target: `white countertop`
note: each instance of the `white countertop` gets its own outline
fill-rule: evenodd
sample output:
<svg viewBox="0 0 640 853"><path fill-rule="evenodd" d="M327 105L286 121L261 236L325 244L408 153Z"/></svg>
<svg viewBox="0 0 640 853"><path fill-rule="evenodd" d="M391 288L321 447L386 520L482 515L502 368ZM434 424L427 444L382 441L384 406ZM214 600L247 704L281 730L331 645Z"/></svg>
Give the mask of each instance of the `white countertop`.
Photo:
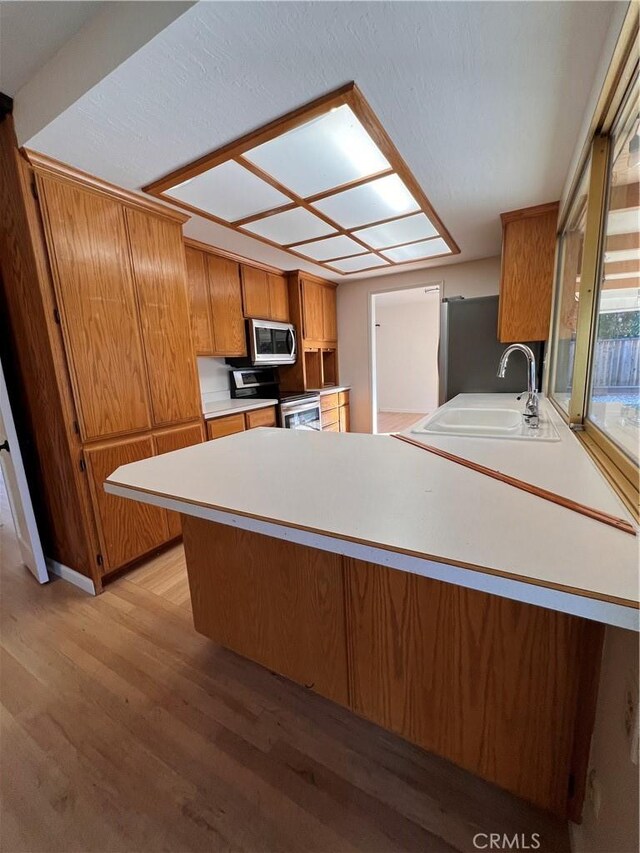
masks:
<svg viewBox="0 0 640 853"><path fill-rule="evenodd" d="M120 467L107 479L106 491L212 520L550 608L637 630L638 618L638 538L392 438L364 434L257 429ZM626 519L632 519L586 453L549 404L542 401L543 415L554 419L562 441L545 443L435 435L411 437L469 458ZM507 394L486 396L505 405L523 405ZM473 395L462 395L457 404Z"/></svg>
<svg viewBox="0 0 640 853"><path fill-rule="evenodd" d="M228 399L226 400L218 401L207 403L203 405L203 415L206 420L230 414L255 410L267 407L278 405L278 399Z"/></svg>

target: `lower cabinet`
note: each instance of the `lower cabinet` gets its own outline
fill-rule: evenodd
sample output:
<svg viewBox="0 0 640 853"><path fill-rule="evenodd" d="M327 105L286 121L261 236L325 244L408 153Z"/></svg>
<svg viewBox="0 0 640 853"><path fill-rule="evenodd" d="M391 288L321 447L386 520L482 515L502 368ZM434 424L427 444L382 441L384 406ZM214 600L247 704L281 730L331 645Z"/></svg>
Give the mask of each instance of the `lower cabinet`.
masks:
<svg viewBox="0 0 640 853"><path fill-rule="evenodd" d="M115 571L181 534L180 518L176 513L109 494L104 489L104 482L118 467L150 457L186 447L203 441L203 426L199 423L171 428L151 434L140 435L84 448L84 455L101 551L103 574Z"/></svg>
<svg viewBox="0 0 640 853"><path fill-rule="evenodd" d="M154 435L155 455L160 455L203 442L204 438L202 425L198 423L190 426L171 429ZM167 511L168 530L170 539L181 535L181 529L180 514L173 511Z"/></svg>
<svg viewBox="0 0 640 853"><path fill-rule="evenodd" d="M207 420L207 439L211 440L258 427L273 427L277 426L276 406L271 406L256 410L213 418Z"/></svg>
<svg viewBox="0 0 640 853"><path fill-rule="evenodd" d="M338 392L321 394L321 422L323 431L348 432L350 427L349 406L349 390Z"/></svg>
<svg viewBox="0 0 640 853"><path fill-rule="evenodd" d="M98 446L85 448L84 452L102 551L103 571L113 571L159 546L170 538L166 510L108 494L104 491L103 482L114 470L123 465L141 460L155 455L152 435L145 435Z"/></svg>

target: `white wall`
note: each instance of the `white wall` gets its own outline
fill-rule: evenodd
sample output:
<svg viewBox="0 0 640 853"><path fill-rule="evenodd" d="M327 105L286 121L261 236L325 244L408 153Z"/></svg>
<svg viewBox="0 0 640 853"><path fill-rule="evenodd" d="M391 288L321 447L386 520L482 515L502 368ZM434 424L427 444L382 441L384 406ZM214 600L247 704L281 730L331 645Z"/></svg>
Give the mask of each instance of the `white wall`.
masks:
<svg viewBox="0 0 640 853"><path fill-rule="evenodd" d="M197 357L197 364L200 386L201 396L203 403L207 403L230 399L229 371L232 369L225 363L224 359L208 357Z"/></svg>
<svg viewBox="0 0 640 853"><path fill-rule="evenodd" d="M371 294L418 285L441 285L441 296L462 295L468 297L491 295L498 292L500 272L500 257L486 259L370 278L358 281L341 283L337 290L338 332L340 344L340 382L351 385L351 429L357 432L370 432L372 415L371 396L370 329L369 303Z"/></svg>
<svg viewBox="0 0 640 853"><path fill-rule="evenodd" d="M377 401L379 411L426 413L433 411L438 406L438 374L437 355L438 349L440 296L438 290L424 293L421 287L413 300L386 304L379 295L375 303Z"/></svg>

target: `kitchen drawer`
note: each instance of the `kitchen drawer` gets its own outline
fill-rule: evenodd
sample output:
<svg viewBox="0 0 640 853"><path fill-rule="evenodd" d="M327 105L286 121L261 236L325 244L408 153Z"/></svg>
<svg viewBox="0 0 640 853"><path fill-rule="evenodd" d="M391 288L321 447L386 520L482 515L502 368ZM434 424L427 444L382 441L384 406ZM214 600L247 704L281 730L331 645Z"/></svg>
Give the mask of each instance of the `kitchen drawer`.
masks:
<svg viewBox="0 0 640 853"><path fill-rule="evenodd" d="M258 427L274 427L277 425L276 418L276 410L274 406L257 410L249 411L245 413L246 425L246 429L252 429Z"/></svg>
<svg viewBox="0 0 640 853"><path fill-rule="evenodd" d="M209 440L218 438L240 432L245 430L245 419L243 413L239 413L208 420L207 423L207 434Z"/></svg>
<svg viewBox="0 0 640 853"><path fill-rule="evenodd" d="M330 409L337 408L339 404L339 397L338 393L327 394L321 395L320 399L321 411L323 412Z"/></svg>
<svg viewBox="0 0 640 853"><path fill-rule="evenodd" d="M350 401L349 398L349 391L347 390L345 391L340 391L338 395L339 401L339 406L348 405Z"/></svg>
<svg viewBox="0 0 640 853"><path fill-rule="evenodd" d="M322 427L323 429L327 426L335 423L339 423L339 408L335 408L324 411L322 411L321 416Z"/></svg>
<svg viewBox="0 0 640 853"><path fill-rule="evenodd" d="M327 424L323 424L322 429L322 431L340 432L340 427L338 422L334 422L334 423Z"/></svg>

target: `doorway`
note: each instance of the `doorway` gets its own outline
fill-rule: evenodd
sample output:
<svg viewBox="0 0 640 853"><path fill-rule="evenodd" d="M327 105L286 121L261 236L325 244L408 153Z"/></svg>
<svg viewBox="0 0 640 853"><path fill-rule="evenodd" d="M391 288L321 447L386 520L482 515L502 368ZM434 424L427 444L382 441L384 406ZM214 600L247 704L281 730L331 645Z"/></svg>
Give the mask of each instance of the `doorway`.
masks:
<svg viewBox="0 0 640 853"><path fill-rule="evenodd" d="M404 431L438 407L438 350L440 314L441 287L439 283L373 293L371 297L371 321L372 433L384 434Z"/></svg>

